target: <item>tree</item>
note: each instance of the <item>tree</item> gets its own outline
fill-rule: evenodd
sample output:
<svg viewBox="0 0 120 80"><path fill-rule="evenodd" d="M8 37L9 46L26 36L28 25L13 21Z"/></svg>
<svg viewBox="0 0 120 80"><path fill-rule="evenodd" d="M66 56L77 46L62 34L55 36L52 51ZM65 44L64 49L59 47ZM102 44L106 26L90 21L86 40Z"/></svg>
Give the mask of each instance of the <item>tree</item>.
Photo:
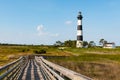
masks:
<svg viewBox="0 0 120 80"><path fill-rule="evenodd" d="M90 41L88 45L88 47L92 47L96 46L96 45L94 41Z"/></svg>
<svg viewBox="0 0 120 80"><path fill-rule="evenodd" d="M88 46L88 42L87 41L83 41L83 47L87 47Z"/></svg>
<svg viewBox="0 0 120 80"><path fill-rule="evenodd" d="M63 46L64 43L60 41L55 41L57 42L53 45L58 46Z"/></svg>
<svg viewBox="0 0 120 80"><path fill-rule="evenodd" d="M64 42L64 45L67 47L76 47L76 40L68 40Z"/></svg>
<svg viewBox="0 0 120 80"><path fill-rule="evenodd" d="M99 45L103 45L104 43L104 39L100 39L99 44Z"/></svg>
<svg viewBox="0 0 120 80"><path fill-rule="evenodd" d="M100 39L99 44L103 46L106 45L104 44L108 42L107 41L103 39Z"/></svg>

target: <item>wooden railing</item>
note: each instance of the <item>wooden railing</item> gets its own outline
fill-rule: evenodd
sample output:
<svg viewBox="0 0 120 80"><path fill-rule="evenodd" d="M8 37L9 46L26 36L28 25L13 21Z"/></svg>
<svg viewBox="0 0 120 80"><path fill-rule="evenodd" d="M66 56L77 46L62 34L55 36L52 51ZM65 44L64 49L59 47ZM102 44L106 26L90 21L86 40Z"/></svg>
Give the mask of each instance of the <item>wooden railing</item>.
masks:
<svg viewBox="0 0 120 80"><path fill-rule="evenodd" d="M42 57L37 57L36 55L35 59L38 64L45 70L46 68L46 73L50 73L47 75L51 74L55 79L51 79L54 80L67 80L65 79L70 80L93 80L90 78L75 72L71 70L70 70L58 65L46 60Z"/></svg>
<svg viewBox="0 0 120 80"><path fill-rule="evenodd" d="M33 55L31 59L30 55L29 57L21 57L17 60L13 62L8 64L9 65L4 66L1 68L0 69L0 80L29 80L29 79L33 80L37 79L37 80L41 79L39 80L93 80L90 78L75 72L71 70L67 69L63 67L53 63L49 61L48 61L42 57L34 56ZM36 76L37 75L39 76Z"/></svg>
<svg viewBox="0 0 120 80"><path fill-rule="evenodd" d="M27 62L27 58L25 57L21 57L15 61L8 64L0 68L0 80L16 80L20 77L19 76L24 68Z"/></svg>

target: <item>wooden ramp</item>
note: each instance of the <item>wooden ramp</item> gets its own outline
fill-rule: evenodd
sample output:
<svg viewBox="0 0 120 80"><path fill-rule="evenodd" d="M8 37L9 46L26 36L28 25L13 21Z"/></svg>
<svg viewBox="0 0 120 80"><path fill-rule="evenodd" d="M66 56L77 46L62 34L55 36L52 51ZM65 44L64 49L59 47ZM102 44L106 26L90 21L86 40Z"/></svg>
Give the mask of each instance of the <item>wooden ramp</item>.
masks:
<svg viewBox="0 0 120 80"><path fill-rule="evenodd" d="M53 63L49 61L48 61L42 57L34 56L35 57L30 58L32 57L27 58L29 57L22 57L19 59L1 68L0 69L0 80L93 80L90 78L75 72L71 70L67 69L63 67Z"/></svg>

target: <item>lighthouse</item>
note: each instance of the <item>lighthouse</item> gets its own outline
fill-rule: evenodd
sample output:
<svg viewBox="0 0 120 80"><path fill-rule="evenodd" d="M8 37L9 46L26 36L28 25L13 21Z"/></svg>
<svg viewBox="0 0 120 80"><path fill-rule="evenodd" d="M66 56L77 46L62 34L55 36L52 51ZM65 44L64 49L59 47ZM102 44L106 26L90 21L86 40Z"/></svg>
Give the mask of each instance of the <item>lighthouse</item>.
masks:
<svg viewBox="0 0 120 80"><path fill-rule="evenodd" d="M82 26L82 18L83 18L81 13L80 11L77 17L78 20L77 25L77 38L76 47L78 48L82 48L83 46L83 33L82 29L83 31Z"/></svg>

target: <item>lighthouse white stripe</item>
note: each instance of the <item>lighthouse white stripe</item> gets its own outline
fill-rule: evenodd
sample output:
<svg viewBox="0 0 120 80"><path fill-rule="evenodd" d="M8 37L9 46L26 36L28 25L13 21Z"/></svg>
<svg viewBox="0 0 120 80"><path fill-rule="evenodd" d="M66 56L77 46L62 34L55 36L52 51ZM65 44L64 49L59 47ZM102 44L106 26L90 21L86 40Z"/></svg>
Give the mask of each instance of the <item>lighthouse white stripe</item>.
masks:
<svg viewBox="0 0 120 80"><path fill-rule="evenodd" d="M82 20L78 20L78 25L82 25Z"/></svg>
<svg viewBox="0 0 120 80"><path fill-rule="evenodd" d="M80 30L78 30L77 33L78 37L80 35L82 35L82 31Z"/></svg>

